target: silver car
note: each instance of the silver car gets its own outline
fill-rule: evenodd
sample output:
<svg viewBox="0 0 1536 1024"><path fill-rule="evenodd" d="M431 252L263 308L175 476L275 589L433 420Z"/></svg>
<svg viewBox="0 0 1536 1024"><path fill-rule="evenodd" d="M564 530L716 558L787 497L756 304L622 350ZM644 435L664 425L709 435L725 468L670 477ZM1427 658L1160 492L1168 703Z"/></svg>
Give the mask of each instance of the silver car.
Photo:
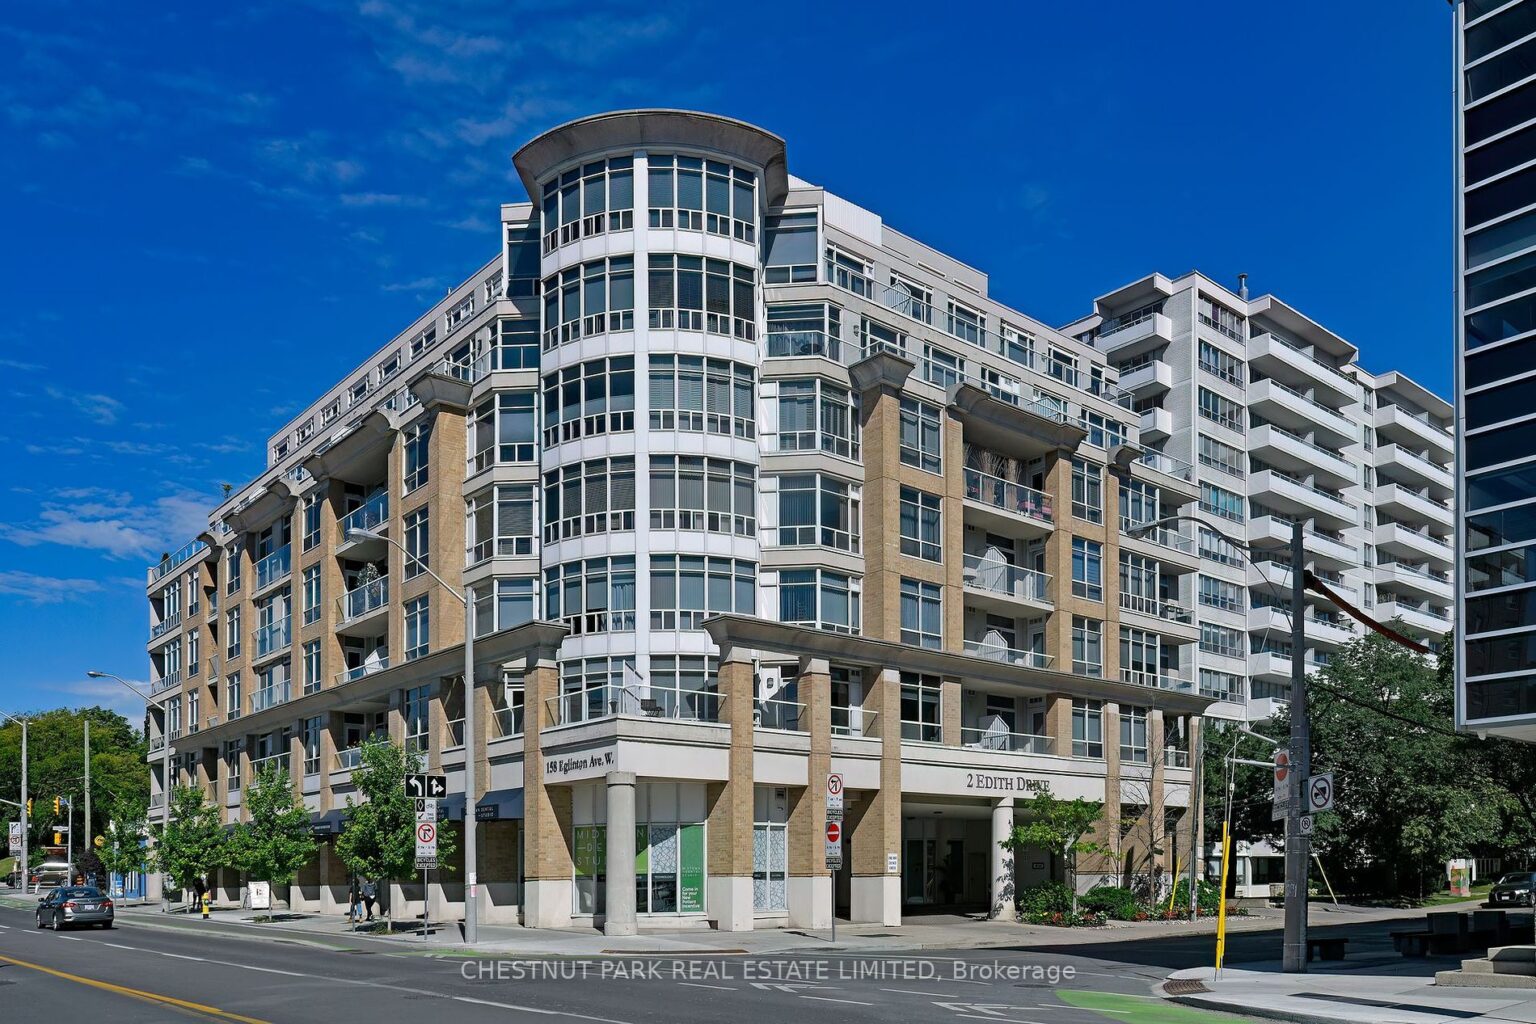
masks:
<svg viewBox="0 0 1536 1024"><path fill-rule="evenodd" d="M56 931L66 927L81 925L112 928L114 920L114 906L112 900L95 887L84 886L56 887L40 900L36 912L37 928L50 927Z"/></svg>

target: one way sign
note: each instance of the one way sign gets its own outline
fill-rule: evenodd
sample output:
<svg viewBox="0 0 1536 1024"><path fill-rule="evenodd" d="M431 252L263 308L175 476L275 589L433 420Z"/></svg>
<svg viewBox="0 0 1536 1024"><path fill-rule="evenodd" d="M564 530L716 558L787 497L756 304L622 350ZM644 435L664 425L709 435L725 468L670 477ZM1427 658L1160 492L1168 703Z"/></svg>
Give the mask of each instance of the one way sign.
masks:
<svg viewBox="0 0 1536 1024"><path fill-rule="evenodd" d="M447 796L446 777L442 775L424 774L412 774L405 777L405 788L408 795L420 799L438 799Z"/></svg>

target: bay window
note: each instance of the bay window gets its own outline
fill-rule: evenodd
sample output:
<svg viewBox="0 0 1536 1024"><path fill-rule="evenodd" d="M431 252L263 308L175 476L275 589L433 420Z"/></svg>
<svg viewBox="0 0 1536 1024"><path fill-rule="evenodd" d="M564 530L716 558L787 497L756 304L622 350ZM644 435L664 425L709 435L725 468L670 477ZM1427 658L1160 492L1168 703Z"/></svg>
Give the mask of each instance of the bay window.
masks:
<svg viewBox="0 0 1536 1024"><path fill-rule="evenodd" d="M755 536L756 508L755 469L751 464L692 456L653 456L650 461L651 527L657 529L701 530L747 537Z"/></svg>
<svg viewBox="0 0 1536 1024"><path fill-rule="evenodd" d="M685 555L653 555L651 559L651 628L656 629L698 629L708 616L731 613L751 615L755 613L756 564L751 561L727 558Z"/></svg>
<svg viewBox="0 0 1536 1024"><path fill-rule="evenodd" d="M701 432L750 439L755 437L755 371L751 365L728 360L681 355L651 356L649 369L650 423L652 429Z"/></svg>
<svg viewBox="0 0 1536 1024"><path fill-rule="evenodd" d="M823 569L783 569L779 575L779 617L782 622L819 628L834 632L857 634L860 628L861 604L861 582L859 578Z"/></svg>
<svg viewBox="0 0 1536 1024"><path fill-rule="evenodd" d="M568 464L544 474L544 541L549 543L578 536L633 530L635 525L635 459L626 456Z"/></svg>
<svg viewBox="0 0 1536 1024"><path fill-rule="evenodd" d="M543 440L546 447L587 436L634 430L635 385L634 356L615 356L566 367L543 376Z"/></svg>
<svg viewBox="0 0 1536 1024"><path fill-rule="evenodd" d="M501 484L471 497L467 501L466 521L468 526L469 564L475 564L494 556L516 556L533 554L535 487L531 484Z"/></svg>
<svg viewBox="0 0 1536 1024"><path fill-rule="evenodd" d="M546 619L565 623L573 635L607 632L633 631L635 627L635 559L632 555L570 561L546 570L544 582Z"/></svg>
<svg viewBox="0 0 1536 1024"><path fill-rule="evenodd" d="M535 462L536 452L534 425L534 395L532 391L501 392L489 397L475 408L470 426L470 472L478 472L492 465Z"/></svg>
<svg viewBox="0 0 1536 1024"><path fill-rule="evenodd" d="M779 521L777 543L782 546L824 546L857 553L860 548L860 490L858 486L823 473L785 474L778 478Z"/></svg>

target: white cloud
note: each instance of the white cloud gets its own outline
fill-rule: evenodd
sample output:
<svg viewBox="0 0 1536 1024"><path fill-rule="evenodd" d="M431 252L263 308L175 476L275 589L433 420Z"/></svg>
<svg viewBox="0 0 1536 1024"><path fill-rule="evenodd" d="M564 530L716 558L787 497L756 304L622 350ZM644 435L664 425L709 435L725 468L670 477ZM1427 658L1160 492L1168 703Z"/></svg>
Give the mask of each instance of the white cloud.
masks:
<svg viewBox="0 0 1536 1024"><path fill-rule="evenodd" d="M53 400L66 403L82 414L90 418L100 425L107 426L115 424L124 407L122 402L106 394L79 392L68 392L50 385L44 389L46 395Z"/></svg>
<svg viewBox="0 0 1536 1024"><path fill-rule="evenodd" d="M207 513L215 501L183 490L161 496L148 505L135 504L130 494L85 488L60 491L42 505L34 522L0 525L0 538L25 547L52 545L97 551L113 558L151 558L164 551L177 548L207 528Z"/></svg>
<svg viewBox="0 0 1536 1024"><path fill-rule="evenodd" d="M82 599L89 594L98 593L104 589L101 583L92 579L51 577L15 570L0 570L0 595L15 597L32 604L52 604Z"/></svg>

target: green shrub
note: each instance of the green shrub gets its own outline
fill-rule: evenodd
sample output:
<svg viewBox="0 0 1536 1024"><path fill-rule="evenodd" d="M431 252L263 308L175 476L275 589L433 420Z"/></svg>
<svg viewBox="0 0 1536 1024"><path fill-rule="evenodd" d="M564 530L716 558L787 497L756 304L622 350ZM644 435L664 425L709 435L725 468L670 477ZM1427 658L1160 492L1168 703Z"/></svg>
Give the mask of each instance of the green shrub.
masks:
<svg viewBox="0 0 1536 1024"><path fill-rule="evenodd" d="M1145 919L1146 914L1139 905L1134 893L1126 888L1110 886L1099 886L1090 890L1079 898L1079 906L1083 909L1100 913L1113 920L1132 921Z"/></svg>
<svg viewBox="0 0 1536 1024"><path fill-rule="evenodd" d="M1199 913L1213 915L1217 913L1219 904L1219 890L1217 885L1201 880L1198 886ZM1176 909L1181 908L1186 915L1189 908L1189 888L1187 879L1180 879L1175 885L1173 904Z"/></svg>
<svg viewBox="0 0 1536 1024"><path fill-rule="evenodd" d="M1018 907L1021 914L1028 920L1037 915L1049 915L1053 914L1070 915L1072 908L1072 889L1062 882L1048 881L1039 883L1024 890L1019 896ZM1032 921L1032 923L1056 923L1051 921Z"/></svg>

